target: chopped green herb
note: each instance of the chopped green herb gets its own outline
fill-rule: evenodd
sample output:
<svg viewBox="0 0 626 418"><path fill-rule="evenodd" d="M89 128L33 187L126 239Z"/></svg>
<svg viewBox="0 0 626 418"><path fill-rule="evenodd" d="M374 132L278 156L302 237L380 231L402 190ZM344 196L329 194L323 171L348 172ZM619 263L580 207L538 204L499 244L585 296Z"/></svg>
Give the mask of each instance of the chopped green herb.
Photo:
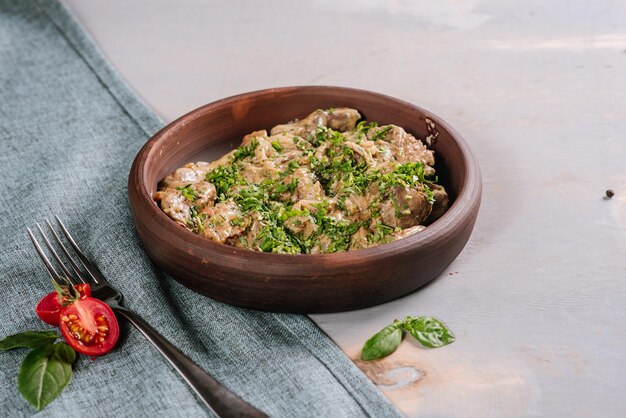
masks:
<svg viewBox="0 0 626 418"><path fill-rule="evenodd" d="M272 141L274 142L271 142L272 147L278 152L282 152L283 148L277 141Z"/></svg>
<svg viewBox="0 0 626 418"><path fill-rule="evenodd" d="M361 133L365 134L370 131L369 130L378 126L379 125L375 122L368 123L367 121L362 121L357 124L356 129L357 131Z"/></svg>
<svg viewBox="0 0 626 418"><path fill-rule="evenodd" d="M371 243L381 243L390 242L392 239L391 235L394 231L394 229L379 222L375 226L375 231L368 236L368 241L371 245Z"/></svg>
<svg viewBox="0 0 626 418"><path fill-rule="evenodd" d="M241 182L237 165L230 165L220 166L206 174L206 181L211 183L215 186L218 197L225 194L231 187Z"/></svg>
<svg viewBox="0 0 626 418"><path fill-rule="evenodd" d="M375 141L382 138L386 136L388 132L392 129L392 126L386 126L378 131L372 136L371 140L374 141Z"/></svg>
<svg viewBox="0 0 626 418"><path fill-rule="evenodd" d="M379 184L379 189L382 194L386 193L389 189L391 187L398 185L409 188L414 188L418 183L422 185L423 190L430 204L434 202L433 193L429 186L433 181L426 178L422 164L417 162L402 164L395 168L393 172L381 176Z"/></svg>
<svg viewBox="0 0 626 418"><path fill-rule="evenodd" d="M198 197L198 196L195 190L191 188L191 184L189 184L183 188L179 187L176 187L176 190L181 191L181 195L183 196L190 201L195 201Z"/></svg>
<svg viewBox="0 0 626 418"><path fill-rule="evenodd" d="M290 182L286 183L281 183L275 186L271 196L273 198L279 197L278 196L283 193L288 192L292 195L296 189L299 182L298 178L293 177Z"/></svg>
<svg viewBox="0 0 626 418"><path fill-rule="evenodd" d="M258 147L259 143L258 139L256 137L251 140L250 145L241 146L237 149L233 155L233 162L237 162L246 158L254 156L256 148Z"/></svg>
<svg viewBox="0 0 626 418"><path fill-rule="evenodd" d="M300 165L296 160L295 160L293 160L288 163L288 170L290 173L294 171L301 166Z"/></svg>
<svg viewBox="0 0 626 418"><path fill-rule="evenodd" d="M192 206L189 208L190 218L187 222L187 226L195 233L201 233L205 228L204 224L208 216L204 213L199 213L197 206Z"/></svg>
<svg viewBox="0 0 626 418"><path fill-rule="evenodd" d="M291 137L297 151L289 145L291 160L285 160L283 137L254 137L247 145L241 146L234 151L228 164L217 167L206 174L206 181L215 185L217 197L213 203L198 199L206 194L191 184L178 189L183 197L192 202L186 226L196 233L203 233L205 229L228 223L241 229L229 238L228 243L239 242L260 251L280 253L300 253L344 251L365 241L370 246L392 241L399 229L382 224L382 213L392 201L395 216L400 217L411 213L408 203L413 194L396 202L397 186L416 190L433 203L433 193L430 186L438 179L426 176L424 166L418 162L400 164L384 144L367 142L385 138L393 128L393 124L379 127L377 123L361 121L352 131L340 132L323 125L298 127L291 132L299 132ZM205 210L205 205L218 205L227 202L227 207L240 211L240 216L220 215L219 207L214 212ZM264 139L276 152L256 156L256 151ZM366 221L354 213L366 204L369 211ZM306 139L298 136L313 131ZM329 108L328 114L340 111ZM372 160L378 159L380 164L372 164ZM280 135L289 135L288 130ZM306 178L306 184L299 184Z"/></svg>
<svg viewBox="0 0 626 418"><path fill-rule="evenodd" d="M259 247L263 252L297 254L302 252L300 247L295 239L287 232L283 226L278 224L277 220L272 220L262 227L258 235Z"/></svg>

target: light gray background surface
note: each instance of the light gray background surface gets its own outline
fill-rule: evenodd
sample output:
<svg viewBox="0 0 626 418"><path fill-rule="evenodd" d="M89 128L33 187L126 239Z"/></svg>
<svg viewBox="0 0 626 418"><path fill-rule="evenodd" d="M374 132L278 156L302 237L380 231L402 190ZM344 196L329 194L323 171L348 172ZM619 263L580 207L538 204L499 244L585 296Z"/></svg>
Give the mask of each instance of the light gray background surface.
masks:
<svg viewBox="0 0 626 418"><path fill-rule="evenodd" d="M430 314L445 320L459 338L452 346L430 352L407 340L398 352L380 363L358 364L407 415L421 417L622 416L626 408L626 312L626 106L626 4L622 1L499 1L495 0L379 1L312 0L305 2L114 0L64 0L110 60L132 86L167 122L202 104L237 93L275 86L311 84L341 85L378 91L413 102L443 117L465 136L481 163L484 182L483 206L473 236L462 254L437 281L418 292L391 303L361 311L312 317L351 357L356 359L362 341L394 319L409 314ZM612 188L616 194L612 200L603 199L605 189Z"/></svg>

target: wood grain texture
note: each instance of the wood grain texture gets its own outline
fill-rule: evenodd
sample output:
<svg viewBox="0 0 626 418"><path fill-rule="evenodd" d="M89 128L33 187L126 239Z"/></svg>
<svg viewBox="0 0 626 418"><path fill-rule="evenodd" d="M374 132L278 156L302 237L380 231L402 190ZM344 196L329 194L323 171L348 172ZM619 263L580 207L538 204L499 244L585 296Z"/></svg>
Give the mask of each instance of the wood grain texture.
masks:
<svg viewBox="0 0 626 418"><path fill-rule="evenodd" d="M137 230L146 250L156 264L187 287L221 301L249 308L271 311L306 313L343 311L365 307L391 300L414 290L438 276L460 252L469 238L477 216L481 197L481 180L478 164L462 137L436 116L414 105L383 95L356 89L311 86L269 89L228 98L196 109L168 125L149 140L136 157L129 175L129 198ZM216 243L195 234L175 223L158 208L152 198L161 179L183 164L200 160L211 161L238 144L245 134L303 117L316 108L347 107L358 109L366 119L383 124L393 123L422 139L437 130L437 137L433 145L437 160L437 173L451 196L452 205L443 216L420 233L386 244L363 250L331 254L288 255L257 252Z"/></svg>

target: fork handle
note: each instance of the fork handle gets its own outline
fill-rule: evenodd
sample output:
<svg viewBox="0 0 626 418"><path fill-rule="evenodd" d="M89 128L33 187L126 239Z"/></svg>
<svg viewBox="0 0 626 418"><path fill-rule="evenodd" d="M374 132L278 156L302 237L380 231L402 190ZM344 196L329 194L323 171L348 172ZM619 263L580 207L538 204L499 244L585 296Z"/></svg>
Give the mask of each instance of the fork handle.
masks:
<svg viewBox="0 0 626 418"><path fill-rule="evenodd" d="M268 417L264 413L244 401L203 370L181 351L172 344L135 312L120 306L111 306L114 311L124 317L142 333L179 373L209 409L216 415L223 418L232 417Z"/></svg>

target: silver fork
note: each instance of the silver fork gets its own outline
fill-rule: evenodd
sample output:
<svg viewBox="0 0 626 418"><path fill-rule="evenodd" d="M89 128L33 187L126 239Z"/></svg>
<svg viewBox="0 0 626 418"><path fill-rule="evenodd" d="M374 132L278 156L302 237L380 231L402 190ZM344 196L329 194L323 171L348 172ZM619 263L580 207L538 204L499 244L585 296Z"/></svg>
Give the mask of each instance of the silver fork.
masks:
<svg viewBox="0 0 626 418"><path fill-rule="evenodd" d="M56 217L62 232L75 254L75 258L71 256L69 251L49 221L46 222L53 237L65 258L64 262L49 240L41 227L36 224L46 246L64 276L68 278L73 284L84 283L89 283L92 290L92 296L101 300L109 305L115 313L125 318L143 334L180 374L206 406L210 410L219 417L267 417L264 413L242 400L203 370L159 333L136 313L122 306L123 295L111 286L94 264L89 261L70 234L60 219ZM43 264L53 280L63 286L63 280L44 252L31 230L27 228L29 236Z"/></svg>

